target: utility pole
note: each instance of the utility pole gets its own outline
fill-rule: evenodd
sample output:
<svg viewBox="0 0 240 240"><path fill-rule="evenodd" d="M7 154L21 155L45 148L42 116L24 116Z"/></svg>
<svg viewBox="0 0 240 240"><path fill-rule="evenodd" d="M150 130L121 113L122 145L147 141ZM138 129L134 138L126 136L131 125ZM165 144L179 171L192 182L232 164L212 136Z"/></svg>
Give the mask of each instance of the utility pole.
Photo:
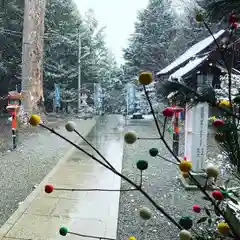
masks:
<svg viewBox="0 0 240 240"><path fill-rule="evenodd" d="M78 42L79 47L78 62L78 113L80 113L81 103L81 56L82 58L81 53L81 36L82 38L81 34L80 29L79 27L79 44Z"/></svg>
<svg viewBox="0 0 240 240"><path fill-rule="evenodd" d="M22 102L25 112L29 114L33 111L37 111L38 109L37 105L42 98L43 101L43 76L42 78L43 71L42 67L43 55L43 48L44 26L44 19L46 4L46 0L25 0L24 17L23 30L22 53L22 90L24 94L24 97Z"/></svg>

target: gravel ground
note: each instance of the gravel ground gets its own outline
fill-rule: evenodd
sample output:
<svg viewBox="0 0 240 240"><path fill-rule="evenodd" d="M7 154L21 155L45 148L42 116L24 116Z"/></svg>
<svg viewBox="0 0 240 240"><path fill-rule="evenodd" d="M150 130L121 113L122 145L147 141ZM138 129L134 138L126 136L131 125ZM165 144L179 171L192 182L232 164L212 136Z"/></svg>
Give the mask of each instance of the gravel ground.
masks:
<svg viewBox="0 0 240 240"><path fill-rule="evenodd" d="M45 130L40 131L36 129L35 132L28 133L28 137L23 137L21 142L20 142L16 151L1 153L0 158L1 163L0 174L1 178L0 183L1 194L0 203L0 225L2 225L12 214L18 206L30 193L35 185L39 184L43 179L56 164L61 157L63 157L67 150L69 150L70 145L60 138L53 134ZM67 132L64 127L64 124L60 124L57 131L72 140L76 140L77 136L72 133ZM76 120L77 126L80 131L85 127L84 120Z"/></svg>
<svg viewBox="0 0 240 240"><path fill-rule="evenodd" d="M207 203L201 198L202 194L198 191L185 191L178 178L178 174L177 167L170 163L163 161L158 158L152 158L148 153L150 148L155 147L159 149L161 155L167 157L171 157L160 140L138 140L134 145L125 145L122 173L132 179L139 182L139 172L135 165L136 161L143 159L149 161L149 168L144 172L143 181L144 188L164 209L166 211L178 221L183 216L191 216L198 219L201 217L192 213L192 205L197 204L202 205ZM118 239L126 239L130 236L134 235L138 239L146 239L150 240L161 239L169 240L178 239L178 229L171 223L160 213L138 192L122 192L120 198L118 230ZM159 137L157 133L156 128L152 120L143 120L139 121L130 121L125 130L132 130L136 132L139 137ZM217 147L210 133L209 137L208 160L214 158L226 165L221 158L220 151ZM142 205L152 209L153 216L144 227L144 222L140 219L138 210ZM180 151L183 155L183 149L184 137L181 133L180 142L181 142ZM166 138L169 144L172 145L172 139L170 135L166 133ZM130 187L127 183L122 180L122 189Z"/></svg>

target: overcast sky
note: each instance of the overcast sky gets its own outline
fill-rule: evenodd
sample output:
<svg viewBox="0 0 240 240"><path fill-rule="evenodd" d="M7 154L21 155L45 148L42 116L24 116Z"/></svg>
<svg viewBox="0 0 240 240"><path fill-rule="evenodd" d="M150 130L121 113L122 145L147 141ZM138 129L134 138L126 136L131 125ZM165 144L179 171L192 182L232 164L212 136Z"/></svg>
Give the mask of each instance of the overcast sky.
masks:
<svg viewBox="0 0 240 240"><path fill-rule="evenodd" d="M96 17L101 25L107 27L106 32L106 39L108 46L112 51L114 53L119 64L123 62L122 57L122 48L127 46L127 40L129 36L134 30L134 22L136 19L137 14L137 10L141 10L147 6L148 0L74 0L77 4L82 15L90 8L94 9Z"/></svg>

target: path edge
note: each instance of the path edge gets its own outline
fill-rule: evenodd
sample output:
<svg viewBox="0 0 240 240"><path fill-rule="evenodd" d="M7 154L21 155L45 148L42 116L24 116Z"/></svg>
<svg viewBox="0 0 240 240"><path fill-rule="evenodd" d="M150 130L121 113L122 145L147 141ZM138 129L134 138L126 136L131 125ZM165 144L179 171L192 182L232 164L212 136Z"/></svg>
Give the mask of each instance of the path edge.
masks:
<svg viewBox="0 0 240 240"><path fill-rule="evenodd" d="M39 184L26 198L23 202L16 210L1 227L0 230L0 239L2 239L1 237L7 233L18 220L24 213L39 194L41 193L43 186L47 184L49 179L53 176L60 167L63 164L71 157L76 150L77 149L73 146L72 146L50 171ZM92 122L87 132L86 131L83 135L85 138L92 130L95 127L96 123L96 118L94 118L90 120L83 120L86 121ZM79 145L83 140L79 139L74 142Z"/></svg>

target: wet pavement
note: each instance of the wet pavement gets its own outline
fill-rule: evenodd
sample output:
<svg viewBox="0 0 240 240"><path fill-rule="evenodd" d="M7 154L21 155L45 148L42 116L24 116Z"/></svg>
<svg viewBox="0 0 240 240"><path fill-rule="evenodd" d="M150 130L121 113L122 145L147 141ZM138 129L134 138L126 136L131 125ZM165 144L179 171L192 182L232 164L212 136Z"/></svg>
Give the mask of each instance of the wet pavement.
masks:
<svg viewBox="0 0 240 240"><path fill-rule="evenodd" d="M47 194L43 192L43 186L38 186L41 190L26 209L9 220L0 231L0 234L8 238L25 239L35 239L39 240L44 239L62 239L58 232L60 226L66 226L70 231L83 234L99 236L111 238L116 238L118 212L119 192L85 191L75 192L59 191L55 191L51 194ZM108 189L120 189L120 185L121 179L79 151L75 151L71 157L66 161L60 164L56 169L43 184L50 183L56 187L67 188L87 188L91 189L95 188ZM87 138L111 163L117 170L121 171L122 165L123 143L123 131L125 122L122 116L102 116L97 120L97 124L90 133ZM86 144L82 143L79 145L89 152L97 156ZM83 239L79 236L67 235L64 239Z"/></svg>
<svg viewBox="0 0 240 240"><path fill-rule="evenodd" d="M12 152L6 152L0 155L0 160L1 164L0 173L1 176L0 181L1 194L0 203L0 225L2 225L13 213L18 207L32 191L34 186L39 184L50 171L69 149L70 145L61 139L47 131L42 129L40 131L36 129L36 130L27 136L23 137L16 150ZM73 140L74 140L78 137L66 131L64 124L60 124L56 129L56 130ZM80 120L76 122L79 129L82 131L84 127L87 131L93 124L88 121Z"/></svg>

